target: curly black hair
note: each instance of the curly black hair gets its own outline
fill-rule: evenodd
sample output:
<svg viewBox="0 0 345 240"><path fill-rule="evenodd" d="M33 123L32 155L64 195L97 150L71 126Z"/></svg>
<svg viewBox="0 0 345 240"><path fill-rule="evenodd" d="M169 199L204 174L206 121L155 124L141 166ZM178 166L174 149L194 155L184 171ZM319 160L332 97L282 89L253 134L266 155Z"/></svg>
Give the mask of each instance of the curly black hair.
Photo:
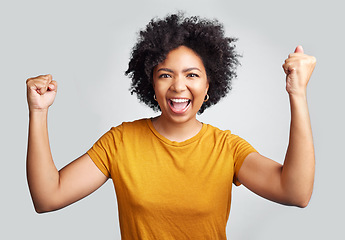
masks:
<svg viewBox="0 0 345 240"><path fill-rule="evenodd" d="M130 90L131 94L136 93L139 100L143 102L156 111L160 109L158 103L154 99L154 90L152 82L153 70L155 66L164 61L168 53L172 50L182 45L191 49L200 56L204 64L209 83L209 91L208 89L209 100L202 105L198 113L203 113L205 109L215 104L231 90L231 85L232 79L236 77L236 69L239 64L238 58L240 57L235 50L234 42L238 39L224 36L224 32L223 25L216 20L203 19L196 16L190 17L186 17L181 12L167 16L163 19L155 18L150 21L145 30L140 31L138 41L132 50L131 57L128 68L125 74L130 76L132 81Z"/></svg>

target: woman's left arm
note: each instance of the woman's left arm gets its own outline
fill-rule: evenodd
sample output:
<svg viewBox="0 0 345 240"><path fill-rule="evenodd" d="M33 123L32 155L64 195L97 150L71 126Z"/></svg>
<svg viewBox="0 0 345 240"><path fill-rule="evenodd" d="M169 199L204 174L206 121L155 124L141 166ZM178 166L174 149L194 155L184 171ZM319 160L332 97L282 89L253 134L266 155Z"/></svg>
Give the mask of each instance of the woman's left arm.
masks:
<svg viewBox="0 0 345 240"><path fill-rule="evenodd" d="M289 95L291 111L291 119L289 143L283 166L280 164L257 153L252 153L247 156L238 174L238 180L245 186L252 191L265 198L282 204L303 207L307 206L312 195L315 169L315 160L312 133L308 109L306 93L307 85L316 64L316 58L304 54L302 47L298 46L294 53L290 54L283 65L283 68L286 74L286 89Z"/></svg>

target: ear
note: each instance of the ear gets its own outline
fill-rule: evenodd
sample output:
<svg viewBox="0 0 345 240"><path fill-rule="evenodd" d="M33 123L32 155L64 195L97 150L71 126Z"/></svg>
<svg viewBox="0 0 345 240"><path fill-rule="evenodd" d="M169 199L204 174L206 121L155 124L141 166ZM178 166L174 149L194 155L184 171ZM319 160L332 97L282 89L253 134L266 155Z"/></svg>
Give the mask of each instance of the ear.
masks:
<svg viewBox="0 0 345 240"><path fill-rule="evenodd" d="M206 88L205 95L206 95L208 91L209 87L209 81L210 83L208 76L207 79Z"/></svg>

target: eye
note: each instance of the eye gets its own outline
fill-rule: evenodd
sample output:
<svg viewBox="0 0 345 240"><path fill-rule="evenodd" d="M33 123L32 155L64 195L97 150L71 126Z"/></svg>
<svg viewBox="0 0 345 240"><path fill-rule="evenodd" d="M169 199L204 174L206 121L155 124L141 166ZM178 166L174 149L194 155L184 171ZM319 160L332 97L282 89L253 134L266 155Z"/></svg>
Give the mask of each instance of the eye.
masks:
<svg viewBox="0 0 345 240"><path fill-rule="evenodd" d="M190 73L186 76L188 77L193 78L199 77L199 75L194 73Z"/></svg>
<svg viewBox="0 0 345 240"><path fill-rule="evenodd" d="M172 77L168 74L161 74L161 76L160 74L158 78L168 78Z"/></svg>

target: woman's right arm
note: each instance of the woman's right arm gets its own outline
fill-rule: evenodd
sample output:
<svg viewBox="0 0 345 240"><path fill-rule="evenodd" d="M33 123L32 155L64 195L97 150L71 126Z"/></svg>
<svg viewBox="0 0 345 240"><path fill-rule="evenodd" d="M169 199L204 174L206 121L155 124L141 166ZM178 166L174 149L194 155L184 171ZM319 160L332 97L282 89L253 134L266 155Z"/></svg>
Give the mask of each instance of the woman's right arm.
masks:
<svg viewBox="0 0 345 240"><path fill-rule="evenodd" d="M36 211L40 213L56 210L62 208L79 200L90 194L106 182L108 178L100 171L87 154L85 154L58 171L53 161L50 148L48 134L47 121L48 109L55 99L57 88L57 83L53 81L51 75L46 75L27 79L27 96L29 108L29 128L27 158L27 179L31 195Z"/></svg>

